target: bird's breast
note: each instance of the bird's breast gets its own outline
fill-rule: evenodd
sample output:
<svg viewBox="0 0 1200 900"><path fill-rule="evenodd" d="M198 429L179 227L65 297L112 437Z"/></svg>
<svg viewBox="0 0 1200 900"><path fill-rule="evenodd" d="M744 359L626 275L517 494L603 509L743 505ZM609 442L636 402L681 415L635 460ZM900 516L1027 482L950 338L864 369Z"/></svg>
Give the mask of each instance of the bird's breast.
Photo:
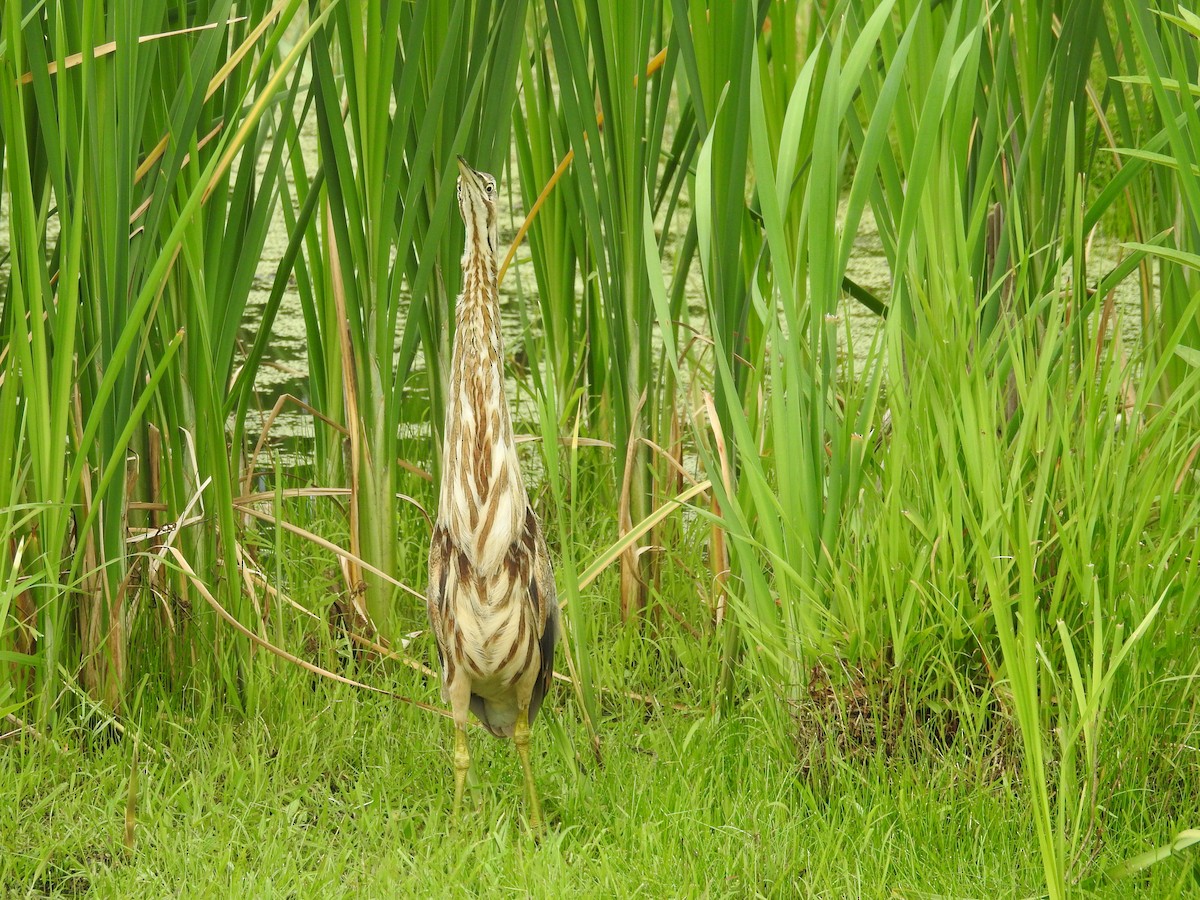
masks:
<svg viewBox="0 0 1200 900"><path fill-rule="evenodd" d="M462 636L462 652L472 676L473 690L484 697L510 687L513 680L527 669L536 642L535 628L530 616L526 585L500 576L476 585L476 591L458 590L455 598L457 627ZM485 594L488 599L480 604L472 594Z"/></svg>

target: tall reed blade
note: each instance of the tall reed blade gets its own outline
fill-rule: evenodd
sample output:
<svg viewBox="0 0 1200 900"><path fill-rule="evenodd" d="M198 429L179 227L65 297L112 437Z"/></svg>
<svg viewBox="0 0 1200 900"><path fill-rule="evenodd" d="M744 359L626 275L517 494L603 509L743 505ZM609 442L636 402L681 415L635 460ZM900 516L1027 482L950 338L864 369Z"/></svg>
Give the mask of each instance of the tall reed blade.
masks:
<svg viewBox="0 0 1200 900"><path fill-rule="evenodd" d="M340 4L314 43L313 60L321 160L329 208L322 225L327 258L319 264L327 279L311 284L322 329L309 349L325 382L316 396L341 404L321 411L345 425L350 434L351 546L353 553L387 573L395 569L399 430L402 423L441 423L448 322L453 321L450 299L457 293L459 240L450 232L456 153L468 156L479 165L492 168L503 152L515 89L517 35L524 20L524 0L388 3ZM391 586L367 571L347 585L357 608L386 634L395 614ZM410 372L419 345L423 350L430 401L425 408L406 402Z"/></svg>

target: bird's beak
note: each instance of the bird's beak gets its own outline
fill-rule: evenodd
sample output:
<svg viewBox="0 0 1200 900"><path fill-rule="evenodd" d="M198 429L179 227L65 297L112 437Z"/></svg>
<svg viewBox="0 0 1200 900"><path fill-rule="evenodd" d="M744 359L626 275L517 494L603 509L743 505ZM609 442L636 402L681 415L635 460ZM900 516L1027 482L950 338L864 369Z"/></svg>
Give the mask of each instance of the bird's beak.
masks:
<svg viewBox="0 0 1200 900"><path fill-rule="evenodd" d="M477 173L475 171L460 154L457 158L458 166L461 174L465 176L469 176L473 178L477 177Z"/></svg>

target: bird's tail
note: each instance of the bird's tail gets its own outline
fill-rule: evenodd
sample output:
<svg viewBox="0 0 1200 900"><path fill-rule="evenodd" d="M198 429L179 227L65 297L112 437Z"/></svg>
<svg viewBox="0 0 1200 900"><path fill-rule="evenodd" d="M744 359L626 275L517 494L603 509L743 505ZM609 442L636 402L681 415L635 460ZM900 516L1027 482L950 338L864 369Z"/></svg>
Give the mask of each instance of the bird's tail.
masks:
<svg viewBox="0 0 1200 900"><path fill-rule="evenodd" d="M477 694L472 694L469 707L486 729L496 737L513 737L517 715L517 704L512 701L499 701L486 699Z"/></svg>

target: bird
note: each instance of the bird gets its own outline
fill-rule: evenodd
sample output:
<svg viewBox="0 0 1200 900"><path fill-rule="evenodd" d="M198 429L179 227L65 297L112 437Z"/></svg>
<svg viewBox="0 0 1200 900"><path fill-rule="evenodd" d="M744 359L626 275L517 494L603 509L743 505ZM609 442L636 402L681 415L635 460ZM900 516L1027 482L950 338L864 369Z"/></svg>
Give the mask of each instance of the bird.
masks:
<svg viewBox="0 0 1200 900"><path fill-rule="evenodd" d="M493 736L512 739L520 756L529 804L529 826L537 831L543 818L530 762L530 727L550 688L559 626L556 587L545 538L527 494L519 464L505 389L497 277L497 181L492 175L477 171L458 156L457 202L465 227L461 293L457 298L451 367L446 400L439 502L430 544L427 610L442 670L442 698L450 705L455 728L453 820L458 821L470 759L467 729L471 712Z"/></svg>

